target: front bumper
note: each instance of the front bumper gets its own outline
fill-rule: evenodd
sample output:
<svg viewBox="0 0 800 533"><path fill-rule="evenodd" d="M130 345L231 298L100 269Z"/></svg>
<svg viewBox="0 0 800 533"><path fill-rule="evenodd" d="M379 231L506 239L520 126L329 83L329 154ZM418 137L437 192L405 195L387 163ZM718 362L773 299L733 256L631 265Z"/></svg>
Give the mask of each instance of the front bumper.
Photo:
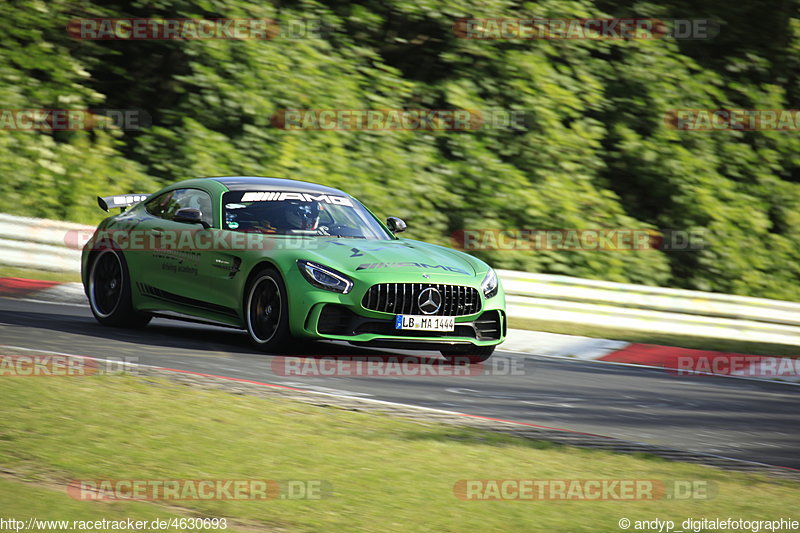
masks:
<svg viewBox="0 0 800 533"><path fill-rule="evenodd" d="M368 290L375 285L390 282L394 284L420 283L421 277L418 273L396 274L389 279L386 275L365 275L355 280L353 290L345 294L314 288L301 275L297 268L287 273L290 307L290 327L294 336L309 338L346 341L351 343L412 349L436 349L437 345L462 345L489 346L498 344L505 340L507 329L504 294L501 286L496 295L486 300L481 294L471 314L470 309L462 306L460 312L469 314L455 315L455 332L440 332L394 329L396 312L386 312L366 308L364 304L370 300ZM441 275L425 279L424 283L457 285L479 289L479 280L473 277ZM421 314L404 308L402 314Z"/></svg>
<svg viewBox="0 0 800 533"><path fill-rule="evenodd" d="M415 330L396 330L394 316L383 318L360 316L345 306L334 304L323 304L309 314L308 326L316 328L314 332L318 337L376 346L393 346L409 348L429 349L434 345L493 345L503 341L506 333L506 317L503 311L496 309L484 311L474 317L457 317L454 332L446 332Z"/></svg>

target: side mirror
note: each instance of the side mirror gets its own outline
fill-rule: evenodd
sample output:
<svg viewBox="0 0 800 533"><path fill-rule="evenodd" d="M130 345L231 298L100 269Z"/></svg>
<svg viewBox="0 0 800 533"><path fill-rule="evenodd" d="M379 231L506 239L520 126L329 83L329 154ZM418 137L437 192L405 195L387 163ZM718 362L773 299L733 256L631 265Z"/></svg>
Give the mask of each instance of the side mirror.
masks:
<svg viewBox="0 0 800 533"><path fill-rule="evenodd" d="M202 217L202 213L199 209L191 208L181 208L176 211L173 217L173 221L182 223L195 224L201 224L205 230L211 227Z"/></svg>
<svg viewBox="0 0 800 533"><path fill-rule="evenodd" d="M397 217L388 217L386 221L388 228L394 233L404 232L407 228L407 224L401 219Z"/></svg>

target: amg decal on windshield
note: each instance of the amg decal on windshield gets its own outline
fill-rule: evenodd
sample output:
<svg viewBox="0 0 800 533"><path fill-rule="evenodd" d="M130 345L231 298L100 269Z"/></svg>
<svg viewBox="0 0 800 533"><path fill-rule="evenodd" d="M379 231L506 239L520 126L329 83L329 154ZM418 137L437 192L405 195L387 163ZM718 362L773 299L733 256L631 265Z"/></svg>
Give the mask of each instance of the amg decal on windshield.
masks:
<svg viewBox="0 0 800 533"><path fill-rule="evenodd" d="M372 263L362 264L357 267L356 270L374 269L383 268L397 268L413 266L420 268L431 269L440 269L451 272L469 275L468 271L456 267L452 267L444 265L429 265L424 263L408 262L391 262L389 263Z"/></svg>
<svg viewBox="0 0 800 533"><path fill-rule="evenodd" d="M282 201L293 200L307 202L313 201L337 205L353 207L351 199L344 196L327 195L322 193L318 194L277 191L268 191L264 192L248 192L244 193L240 201L242 202L263 201Z"/></svg>

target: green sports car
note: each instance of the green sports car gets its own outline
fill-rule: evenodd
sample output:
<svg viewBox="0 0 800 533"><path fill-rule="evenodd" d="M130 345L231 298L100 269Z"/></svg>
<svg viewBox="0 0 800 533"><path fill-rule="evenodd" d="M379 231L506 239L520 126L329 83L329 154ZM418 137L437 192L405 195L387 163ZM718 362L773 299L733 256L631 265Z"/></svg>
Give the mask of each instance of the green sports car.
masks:
<svg viewBox="0 0 800 533"><path fill-rule="evenodd" d="M505 297L498 277L487 264L463 252L395 236L407 228L401 218L389 217L385 224L352 196L333 188L295 180L258 177L217 177L181 181L150 195L125 195L97 198L102 209L121 208L122 212L103 221L82 251L82 280L93 314L104 326L145 326L154 315L245 328L253 344L266 352L281 352L293 338L340 340L354 344L409 349L436 349L449 361L485 361L506 335Z"/></svg>

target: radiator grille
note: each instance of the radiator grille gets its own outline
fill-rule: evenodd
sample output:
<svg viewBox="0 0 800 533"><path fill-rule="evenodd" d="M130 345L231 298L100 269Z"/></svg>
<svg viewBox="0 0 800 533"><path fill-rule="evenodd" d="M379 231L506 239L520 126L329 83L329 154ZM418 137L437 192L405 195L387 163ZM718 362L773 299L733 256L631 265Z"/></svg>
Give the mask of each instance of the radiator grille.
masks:
<svg viewBox="0 0 800 533"><path fill-rule="evenodd" d="M395 314L405 314L420 315L424 314L419 306L419 296L426 288L433 288L439 291L441 298L441 307L430 316L460 316L469 315L479 312L481 307L481 300L478 290L472 287L442 284L418 283L387 283L374 285L368 290L362 301L362 305L367 309Z"/></svg>

